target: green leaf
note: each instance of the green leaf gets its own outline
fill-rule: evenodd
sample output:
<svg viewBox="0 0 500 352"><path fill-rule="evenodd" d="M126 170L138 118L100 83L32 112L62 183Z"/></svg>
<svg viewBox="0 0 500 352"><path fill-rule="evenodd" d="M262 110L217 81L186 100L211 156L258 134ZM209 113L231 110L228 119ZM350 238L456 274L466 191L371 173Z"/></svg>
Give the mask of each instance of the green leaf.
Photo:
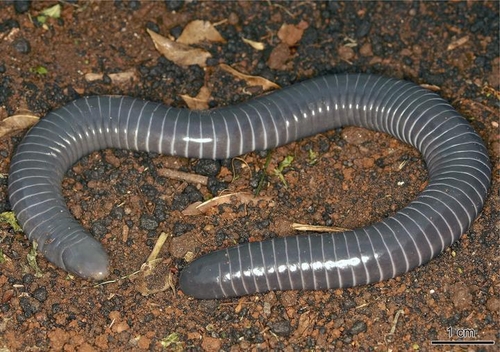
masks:
<svg viewBox="0 0 500 352"><path fill-rule="evenodd" d="M279 163L278 167L274 170L274 174L279 177L282 183L284 184L285 188L288 188L288 186L285 179L283 174L282 173L285 168L290 166L292 163L294 159L294 157L290 155L288 156L286 156L284 160Z"/></svg>
<svg viewBox="0 0 500 352"><path fill-rule="evenodd" d="M286 167L289 167L292 163L294 159L294 157L290 155L288 156L286 156L284 160L279 163L278 169L281 173Z"/></svg>
<svg viewBox="0 0 500 352"><path fill-rule="evenodd" d="M35 66L37 67L30 68L30 72L42 75L44 75L48 73L48 69L43 66Z"/></svg>
<svg viewBox="0 0 500 352"><path fill-rule="evenodd" d="M11 212L6 212L0 213L0 222L4 222L9 224L15 232L22 232L22 229L17 222L17 221L13 212L9 211Z"/></svg>
<svg viewBox="0 0 500 352"><path fill-rule="evenodd" d="M318 160L318 158L319 154L315 152L311 149L309 149L309 164L311 165L315 165Z"/></svg>
<svg viewBox="0 0 500 352"><path fill-rule="evenodd" d="M45 9L41 12L42 15L53 18L60 18L61 12L61 5L59 4L57 4L53 6Z"/></svg>
<svg viewBox="0 0 500 352"><path fill-rule="evenodd" d="M39 23L41 24L45 24L47 17L43 15L38 15L36 18Z"/></svg>
<svg viewBox="0 0 500 352"><path fill-rule="evenodd" d="M179 341L179 334L175 332L173 333L172 333L161 340L161 344L164 348L173 347L177 346L180 342Z"/></svg>
<svg viewBox="0 0 500 352"><path fill-rule="evenodd" d="M28 254L27 255L27 259L29 267L35 271L35 277L42 277L43 275L41 270L38 266L36 258L37 256L37 249L38 245L36 241L32 241L32 247Z"/></svg>

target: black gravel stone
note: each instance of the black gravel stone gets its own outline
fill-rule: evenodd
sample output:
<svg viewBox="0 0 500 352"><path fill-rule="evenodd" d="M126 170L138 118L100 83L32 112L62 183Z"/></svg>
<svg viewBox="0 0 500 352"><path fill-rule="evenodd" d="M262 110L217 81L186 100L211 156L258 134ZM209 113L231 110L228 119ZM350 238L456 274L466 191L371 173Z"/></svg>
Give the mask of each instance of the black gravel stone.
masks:
<svg viewBox="0 0 500 352"><path fill-rule="evenodd" d="M348 310L352 308L356 307L356 303L351 299L345 299L343 303L343 308L344 310Z"/></svg>
<svg viewBox="0 0 500 352"><path fill-rule="evenodd" d="M115 207L111 210L110 215L110 216L114 218L114 219L121 220L123 217L125 213L123 208L121 207Z"/></svg>
<svg viewBox="0 0 500 352"><path fill-rule="evenodd" d="M0 32L4 33L11 32L9 31L13 28L20 28L20 25L18 21L13 19L8 19L3 22L0 23Z"/></svg>
<svg viewBox="0 0 500 352"><path fill-rule="evenodd" d="M158 192L157 188L150 184L145 184L141 186L141 193L146 197L149 199L153 199L157 196L159 192Z"/></svg>
<svg viewBox="0 0 500 352"><path fill-rule="evenodd" d="M250 180L250 183L249 183L252 188L255 189L257 188L260 182L261 177L263 177L263 173L262 170L259 170L258 172L254 174ZM265 174L264 177L266 178Z"/></svg>
<svg viewBox="0 0 500 352"><path fill-rule="evenodd" d="M286 320L282 321L276 322L270 325L271 329L276 335L286 337L290 336L292 329L290 322Z"/></svg>
<svg viewBox="0 0 500 352"><path fill-rule="evenodd" d="M105 235L107 232L107 227L104 221L105 220L96 220L92 225L92 232L97 239L102 239Z"/></svg>
<svg viewBox="0 0 500 352"><path fill-rule="evenodd" d="M51 310L53 314L56 314L62 311L63 311L63 310L60 304L59 303L56 303L52 304Z"/></svg>
<svg viewBox="0 0 500 352"><path fill-rule="evenodd" d="M15 0L14 3L14 8L17 13L21 14L26 12L30 9L31 1L32 0Z"/></svg>
<svg viewBox="0 0 500 352"><path fill-rule="evenodd" d="M365 20L363 20L356 30L356 37L358 38L362 38L366 36L369 32L371 28L371 24L369 21Z"/></svg>
<svg viewBox="0 0 500 352"><path fill-rule="evenodd" d="M220 172L221 166L219 160L201 159L196 163L194 167L194 171L198 174L206 176L216 176Z"/></svg>
<svg viewBox="0 0 500 352"><path fill-rule="evenodd" d="M151 313L147 313L144 317L144 322L147 323L148 323L154 320L154 315Z"/></svg>
<svg viewBox="0 0 500 352"><path fill-rule="evenodd" d="M193 202L201 201L203 200L203 196L199 190L194 186L193 185L189 185L183 190L183 194L187 195L190 202L195 203Z"/></svg>
<svg viewBox="0 0 500 352"><path fill-rule="evenodd" d="M362 321L356 321L348 332L352 335L356 335L363 332L366 332L367 328L367 324Z"/></svg>
<svg viewBox="0 0 500 352"><path fill-rule="evenodd" d="M159 26L155 23L151 21L148 21L146 24L146 28L147 28L156 33L159 33L160 31L160 30Z"/></svg>
<svg viewBox="0 0 500 352"><path fill-rule="evenodd" d="M23 284L27 285L31 284L34 280L34 275L33 275L29 273L24 275L23 276L22 281L23 279Z"/></svg>
<svg viewBox="0 0 500 352"><path fill-rule="evenodd" d="M153 214L156 219L161 222L166 220L168 216L167 212L166 205L165 201L161 199L157 199L156 201L155 199L155 207L153 213Z"/></svg>
<svg viewBox="0 0 500 352"><path fill-rule="evenodd" d="M143 214L140 219L140 228L146 230L154 230L158 228L159 224L157 220L152 216L145 214Z"/></svg>
<svg viewBox="0 0 500 352"><path fill-rule="evenodd" d="M48 297L48 293L45 287L43 286L38 288L32 294L35 299L40 302L44 302L47 298Z"/></svg>
<svg viewBox="0 0 500 352"><path fill-rule="evenodd" d="M130 0L128 4L129 8L134 11L138 10L139 9L141 5L140 1L136 0Z"/></svg>
<svg viewBox="0 0 500 352"><path fill-rule="evenodd" d="M172 11L176 11L180 9L182 7L183 3L183 1L181 0L164 0L165 3L168 10Z"/></svg>
<svg viewBox="0 0 500 352"><path fill-rule="evenodd" d="M4 64L0 64L0 74L2 74L6 72L6 66Z"/></svg>
<svg viewBox="0 0 500 352"><path fill-rule="evenodd" d="M10 78L8 77L2 76L4 77L0 77L0 105L4 105L5 107L5 103L9 97L13 94L13 91L10 84ZM7 106L7 111L8 115L10 115L14 113L14 111L11 107Z"/></svg>
<svg viewBox="0 0 500 352"><path fill-rule="evenodd" d="M173 235L176 237L180 236L190 231L196 227L192 224L181 222L179 221L174 224Z"/></svg>
<svg viewBox="0 0 500 352"><path fill-rule="evenodd" d="M308 27L304 32L300 42L305 45L309 45L314 43L316 42L318 38L318 34L317 29L311 26L312 27Z"/></svg>
<svg viewBox="0 0 500 352"><path fill-rule="evenodd" d="M22 54L28 54L31 50L31 46L29 42L29 41L24 38L17 38L13 43L14 49L18 52Z"/></svg>
<svg viewBox="0 0 500 352"><path fill-rule="evenodd" d="M182 33L183 29L181 26L174 26L174 27L170 29L170 34L176 39L178 39Z"/></svg>
<svg viewBox="0 0 500 352"><path fill-rule="evenodd" d="M257 229L262 230L269 227L270 225L270 221L267 219L263 219L265 220L260 221L255 224L257 228Z"/></svg>
<svg viewBox="0 0 500 352"><path fill-rule="evenodd" d="M228 187L227 183L219 180L214 177L209 177L207 185L208 190L209 190L212 195L216 196L228 188Z"/></svg>
<svg viewBox="0 0 500 352"><path fill-rule="evenodd" d="M37 307L33 304L32 303L29 298L25 297L21 297L19 301L20 306L23 311L23 314L25 318L29 318L33 316L33 314L37 312Z"/></svg>
<svg viewBox="0 0 500 352"><path fill-rule="evenodd" d="M222 245L225 239L229 237L227 233L224 230L220 230L216 232L215 241L217 247L218 245L218 247Z"/></svg>
<svg viewBox="0 0 500 352"><path fill-rule="evenodd" d="M8 313L6 312L10 311L10 304L6 303L4 303L0 305L0 311L3 313Z"/></svg>

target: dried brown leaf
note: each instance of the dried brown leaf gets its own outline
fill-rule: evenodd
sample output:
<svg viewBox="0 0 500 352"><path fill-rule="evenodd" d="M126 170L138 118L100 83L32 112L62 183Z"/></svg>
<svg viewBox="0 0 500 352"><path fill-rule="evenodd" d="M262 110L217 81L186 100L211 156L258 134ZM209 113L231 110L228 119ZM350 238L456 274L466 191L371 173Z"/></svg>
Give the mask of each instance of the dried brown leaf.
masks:
<svg viewBox="0 0 500 352"><path fill-rule="evenodd" d="M198 48L194 48L183 43L175 42L152 31L148 29L146 30L151 37L157 50L169 60L180 66L184 66L197 65L204 68L206 65L206 60L211 57L211 54L205 50Z"/></svg>
<svg viewBox="0 0 500 352"><path fill-rule="evenodd" d="M188 95L181 95L181 97L186 103L189 108L193 110L205 110L209 108L208 102L210 97L211 93L207 87L203 86L196 97L192 97Z"/></svg>
<svg viewBox="0 0 500 352"><path fill-rule="evenodd" d="M0 138L8 134L12 133L29 128L35 124L39 121L39 117L29 114L19 114L8 117L0 122Z"/></svg>
<svg viewBox="0 0 500 352"><path fill-rule="evenodd" d="M191 44L195 44L206 41L214 42L218 42L225 43L226 41L220 34L212 24L211 22L207 21L200 20L196 20L187 24L182 33L177 40L177 43Z"/></svg>
<svg viewBox="0 0 500 352"><path fill-rule="evenodd" d="M182 211L182 215L200 215L205 213L211 208L217 207L222 204L228 204L235 201L239 204L250 204L248 203L256 204L261 200L270 201L272 197L256 197L249 193L243 192L238 192L215 197L207 201L203 202L196 202L192 204Z"/></svg>
<svg viewBox="0 0 500 352"><path fill-rule="evenodd" d="M423 83L421 84L420 85L420 86L426 89L436 92L441 90L441 88L439 86L430 84Z"/></svg>
<svg viewBox="0 0 500 352"><path fill-rule="evenodd" d="M259 76L252 76L244 74L225 64L221 64L220 67L227 72L238 78L246 81L248 85L253 86L262 86L263 90L265 91L273 89L278 89L281 87L275 83L264 78Z"/></svg>
<svg viewBox="0 0 500 352"><path fill-rule="evenodd" d="M112 73L108 75L114 84L126 83L136 79L136 75L134 69L129 71L120 72L116 73ZM104 74L92 73L88 73L84 76L86 81L91 82L95 81L102 80L104 76Z"/></svg>
<svg viewBox="0 0 500 352"><path fill-rule="evenodd" d="M447 51L450 51L455 49L463 45L468 42L469 38L468 34L467 36L462 37L450 43L447 48Z"/></svg>
<svg viewBox="0 0 500 352"><path fill-rule="evenodd" d="M242 38L243 42L244 42L249 45L253 48L260 51L265 49L265 44L261 42L258 42L254 41L244 38Z"/></svg>
<svg viewBox="0 0 500 352"><path fill-rule="evenodd" d="M307 225L309 224L292 223L292 229L299 231L320 232L339 232L350 231L350 229L346 228L331 226Z"/></svg>

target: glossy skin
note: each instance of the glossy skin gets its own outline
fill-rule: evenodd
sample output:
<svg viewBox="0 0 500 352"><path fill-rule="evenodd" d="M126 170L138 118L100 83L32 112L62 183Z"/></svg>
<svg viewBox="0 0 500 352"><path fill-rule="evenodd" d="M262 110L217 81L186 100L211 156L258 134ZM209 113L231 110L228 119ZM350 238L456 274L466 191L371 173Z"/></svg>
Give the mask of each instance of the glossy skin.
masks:
<svg viewBox="0 0 500 352"><path fill-rule="evenodd" d="M360 74L318 77L238 105L200 112L178 109L127 97L97 97L83 98L50 113L28 132L12 159L9 177L9 194L12 207L29 240L36 240L43 255L59 267L82 277L100 280L108 275L109 265L107 255L100 243L81 227L68 211L61 193L60 185L66 170L81 157L93 151L106 148L121 148L200 158L228 158L252 151L269 149L340 126L355 125L387 133L420 149L429 171L429 185L414 201L393 216L367 227L346 232L292 236L238 246L210 253L196 260L183 270L180 277L180 287L186 294L199 298L223 298L274 290L301 289L322 289L354 286L392 278L427 262L440 253L466 232L481 210L489 187L491 174L490 163L484 143L464 118L439 96L412 83L376 76Z"/></svg>

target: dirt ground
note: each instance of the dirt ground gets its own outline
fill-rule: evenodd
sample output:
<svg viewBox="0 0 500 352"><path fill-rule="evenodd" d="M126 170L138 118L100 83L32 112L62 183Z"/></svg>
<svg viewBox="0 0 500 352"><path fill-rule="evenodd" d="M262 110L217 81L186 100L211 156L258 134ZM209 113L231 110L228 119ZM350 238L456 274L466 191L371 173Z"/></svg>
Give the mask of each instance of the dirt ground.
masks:
<svg viewBox="0 0 500 352"><path fill-rule="evenodd" d="M427 173L418 151L385 135L356 128L346 128L315 136L268 152L251 153L232 160L207 162L109 149L89 155L69 170L62 186L71 211L104 245L111 257L113 282L100 285L71 276L37 256L38 273L28 261L32 247L25 237L6 223L0 223L0 351L127 351L146 350L227 351L378 350L387 351L430 350L434 339L500 340L499 161L499 6L497 2L313 2L89 1L62 1L60 18L40 17L42 11L58 3L37 1L29 7L3 0L0 4L0 120L27 110L39 116L82 95L124 94L184 107L183 95L196 96L204 85L212 93L207 105L215 107L246 100L263 92L228 74L219 65L225 63L246 74L261 76L282 86L319 75L342 72L371 72L426 84L451 102L470 122L487 143L493 163L493 183L481 216L460 240L431 262L395 279L367 286L318 292L274 292L227 300L191 300L176 287L177 274L186 264L186 252L197 256L231 244L291 234L291 222L351 228L363 226L386 217L406 205L425 185ZM226 41L201 44L212 55L205 66L179 66L161 56L145 29L176 39L193 20L205 20L212 23ZM212 208L202 215L188 216L182 211L196 200L208 199L222 192L254 192L261 182L260 197L268 197L256 204L244 204L239 198ZM25 131L0 138L0 213L11 210L7 198L7 180L10 158ZM162 232L172 234L160 251L160 261L150 277L140 270ZM166 178L165 169L209 175L209 186ZM295 25L298 35L294 43L278 33L283 24ZM442 350L494 351L496 346L446 346ZM281 173L287 186L275 171L287 156L295 158ZM132 71L132 78L120 82L113 74ZM263 51L248 45L243 38L264 44ZM98 80L89 79L88 73L105 74Z"/></svg>

